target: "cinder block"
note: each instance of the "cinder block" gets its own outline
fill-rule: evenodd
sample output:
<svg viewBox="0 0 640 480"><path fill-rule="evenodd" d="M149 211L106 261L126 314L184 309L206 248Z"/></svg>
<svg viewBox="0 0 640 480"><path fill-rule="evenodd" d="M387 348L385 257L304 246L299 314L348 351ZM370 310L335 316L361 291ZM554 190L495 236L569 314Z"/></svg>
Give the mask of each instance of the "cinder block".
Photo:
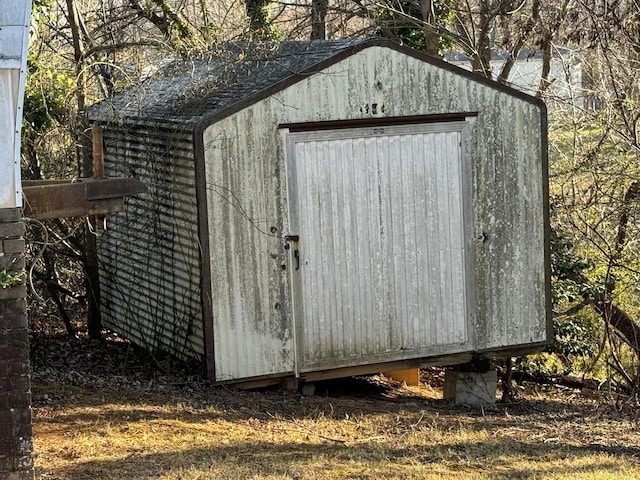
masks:
<svg viewBox="0 0 640 480"><path fill-rule="evenodd" d="M0 361L4 362L13 361L27 361L29 357L29 348L28 341L20 341L14 343L10 345L0 345Z"/></svg>
<svg viewBox="0 0 640 480"><path fill-rule="evenodd" d="M26 299L22 297L21 298L3 299L0 303L0 329L11 328L28 328L28 324L26 314Z"/></svg>
<svg viewBox="0 0 640 480"><path fill-rule="evenodd" d="M18 285L8 288L4 288L0 287L0 300L22 299L26 298L26 287L23 283L22 285Z"/></svg>
<svg viewBox="0 0 640 480"><path fill-rule="evenodd" d="M28 360L22 359L14 359L4 364L4 369L0 365L0 378L4 372L6 376L10 377L19 376L28 376L30 373L30 364Z"/></svg>
<svg viewBox="0 0 640 480"><path fill-rule="evenodd" d="M30 408L31 402L31 394L30 390L20 392L18 391L9 391L7 397L7 401L9 408L13 410L14 414L19 414L24 410Z"/></svg>
<svg viewBox="0 0 640 480"><path fill-rule="evenodd" d="M24 440L26 439L30 439L32 435L32 431L31 418L29 414L29 417L15 424L13 428L13 434L14 438L18 439L22 439L20 442L20 453L23 455L30 453L32 449L31 441Z"/></svg>
<svg viewBox="0 0 640 480"><path fill-rule="evenodd" d="M10 254L6 255L0 256L0 270L6 270L16 272L25 269L25 257L21 254Z"/></svg>
<svg viewBox="0 0 640 480"><path fill-rule="evenodd" d="M447 370L445 374L444 399L452 401L458 404L462 404L478 406L483 405L495 404L496 399L497 379L497 372L494 370L482 373L468 372L464 372L453 370Z"/></svg>
<svg viewBox="0 0 640 480"><path fill-rule="evenodd" d="M0 453L0 478L6 478L3 476L3 472L7 472L14 469L14 460L13 456L12 456L5 454Z"/></svg>
<svg viewBox="0 0 640 480"><path fill-rule="evenodd" d="M16 305L15 299L0 299L0 330L4 331L14 329L28 329L26 314L20 311L20 305Z"/></svg>
<svg viewBox="0 0 640 480"><path fill-rule="evenodd" d="M26 375L20 376L9 377L10 383L10 387L13 391L14 395L15 393L17 397L27 397L23 394L30 394L30 377Z"/></svg>
<svg viewBox="0 0 640 480"><path fill-rule="evenodd" d="M24 239L19 238L15 239L7 239L3 240L2 244L3 244L2 250L5 254L20 253L24 252L25 247L25 243Z"/></svg>
<svg viewBox="0 0 640 480"><path fill-rule="evenodd" d="M27 345L29 341L29 331L27 328L20 327L16 328L9 328L1 330L5 337L8 344L13 345L26 343ZM16 319L17 323L20 322L20 319Z"/></svg>
<svg viewBox="0 0 640 480"><path fill-rule="evenodd" d="M18 238L23 236L25 232L25 227L24 223L20 222L15 222L13 223L0 223L0 238Z"/></svg>
<svg viewBox="0 0 640 480"><path fill-rule="evenodd" d="M12 434L7 441L2 444L6 448L11 448L14 453L19 449L17 448L25 446L23 444L30 439L32 431L31 424L31 411L29 407L19 408L15 408L11 407L2 410L4 411L0 412L0 423L1 431ZM0 450L0 455L7 455L11 452Z"/></svg>
<svg viewBox="0 0 640 480"><path fill-rule="evenodd" d="M13 414L8 407L0 411L0 431L5 432L12 432L14 423L13 418ZM9 454L12 452L6 449L12 449L14 446L13 439L3 436L2 441L0 445L4 450L0 449L0 454Z"/></svg>
<svg viewBox="0 0 640 480"><path fill-rule="evenodd" d="M7 223L16 222L20 221L22 216L20 208L6 209L0 209L0 223Z"/></svg>
<svg viewBox="0 0 640 480"><path fill-rule="evenodd" d="M298 379L294 377L286 377L282 379L281 383L281 387L283 390L294 391L298 389L299 383Z"/></svg>

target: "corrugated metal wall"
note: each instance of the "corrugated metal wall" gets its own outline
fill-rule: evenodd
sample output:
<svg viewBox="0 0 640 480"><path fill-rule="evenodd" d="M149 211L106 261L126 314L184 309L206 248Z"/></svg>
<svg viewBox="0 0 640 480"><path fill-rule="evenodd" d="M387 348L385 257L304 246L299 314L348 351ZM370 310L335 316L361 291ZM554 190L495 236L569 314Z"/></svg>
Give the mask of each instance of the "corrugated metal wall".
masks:
<svg viewBox="0 0 640 480"><path fill-rule="evenodd" d="M289 196L292 233L299 234L300 267L295 276L300 291L296 317L299 370L303 371L413 358L445 351L451 353L469 348L467 324L471 322L469 305L474 292L467 292L467 277L473 273L470 257L470 232L465 232L465 218L471 218L470 201L464 209L463 197L469 198L471 190L465 191L463 177L470 177L470 159L462 155L462 133L464 122L300 133L289 135Z"/></svg>
<svg viewBox="0 0 640 480"><path fill-rule="evenodd" d="M148 193L128 199L125 212L109 217L106 232L99 239L99 250L103 324L151 350L165 350L183 358L201 357L204 352L200 285L199 250L192 136L169 127L122 127L114 124L105 126L104 135L106 173L114 176L133 175L147 185Z"/></svg>

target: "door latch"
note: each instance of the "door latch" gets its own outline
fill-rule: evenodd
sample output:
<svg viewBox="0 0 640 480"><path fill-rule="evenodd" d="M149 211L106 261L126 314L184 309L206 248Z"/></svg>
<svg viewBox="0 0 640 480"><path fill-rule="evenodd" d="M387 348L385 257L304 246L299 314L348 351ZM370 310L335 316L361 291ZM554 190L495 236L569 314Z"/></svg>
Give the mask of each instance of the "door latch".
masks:
<svg viewBox="0 0 640 480"><path fill-rule="evenodd" d="M287 243L286 243L284 248L288 250L293 246L293 255L295 262L295 271L300 269L299 245L299 235L286 235L284 238Z"/></svg>

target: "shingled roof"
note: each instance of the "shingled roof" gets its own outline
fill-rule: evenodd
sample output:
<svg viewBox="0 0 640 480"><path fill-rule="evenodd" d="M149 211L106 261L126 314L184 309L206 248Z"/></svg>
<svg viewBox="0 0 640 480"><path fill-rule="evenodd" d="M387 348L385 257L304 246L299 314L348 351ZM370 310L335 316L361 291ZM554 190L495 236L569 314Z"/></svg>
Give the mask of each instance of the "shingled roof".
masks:
<svg viewBox="0 0 640 480"><path fill-rule="evenodd" d="M220 114L228 109L236 110L239 104L253 103L278 88L278 84L289 83L319 70L318 66L335 57L340 57L355 49L386 41L354 40L227 44L199 58L173 61L145 80L121 93L92 107L89 115L92 120L132 123L139 121L146 123L179 123L193 126L205 117Z"/></svg>
<svg viewBox="0 0 640 480"><path fill-rule="evenodd" d="M172 129L190 129L198 125L212 122L234 113L258 101L359 51L372 46L382 46L398 50L444 69L453 71L474 81L505 92L528 102L539 103L538 99L417 51L402 46L388 39L375 38L371 39L355 39L256 43L226 43L197 58L177 60L169 63L140 83L111 98L94 105L89 111L89 118L93 121L166 126L171 125Z"/></svg>

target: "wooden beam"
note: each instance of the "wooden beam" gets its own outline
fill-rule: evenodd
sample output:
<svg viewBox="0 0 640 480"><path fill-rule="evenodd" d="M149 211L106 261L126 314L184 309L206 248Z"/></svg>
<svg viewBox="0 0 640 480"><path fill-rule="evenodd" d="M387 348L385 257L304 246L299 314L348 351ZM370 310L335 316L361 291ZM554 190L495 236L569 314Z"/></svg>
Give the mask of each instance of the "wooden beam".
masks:
<svg viewBox="0 0 640 480"><path fill-rule="evenodd" d="M336 378L372 374L376 374L385 371L399 370L413 368L417 368L423 366L445 366L465 363L471 360L472 354L468 352L452 354L430 357L411 359L366 365L362 365L349 367L343 367L327 370L306 372L300 373L300 378L308 382L326 380Z"/></svg>
<svg viewBox="0 0 640 480"><path fill-rule="evenodd" d="M97 179L104 178L105 174L103 156L103 130L101 125L95 122L92 128L92 141L93 163L93 177Z"/></svg>
<svg viewBox="0 0 640 480"><path fill-rule="evenodd" d="M106 178L104 179L84 179L78 182L54 183L46 181L42 184L31 182L23 187L24 201L24 215L29 218L40 219L101 215L105 215L124 211L124 197L135 195L146 192L145 184L134 178Z"/></svg>

